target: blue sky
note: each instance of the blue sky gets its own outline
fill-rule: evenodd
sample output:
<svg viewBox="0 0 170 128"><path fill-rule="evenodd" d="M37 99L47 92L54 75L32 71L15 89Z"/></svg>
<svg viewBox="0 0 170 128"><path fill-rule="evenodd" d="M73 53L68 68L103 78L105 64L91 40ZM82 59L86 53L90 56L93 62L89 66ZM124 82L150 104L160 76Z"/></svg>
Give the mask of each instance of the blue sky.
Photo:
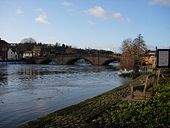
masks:
<svg viewBox="0 0 170 128"><path fill-rule="evenodd" d="M170 45L170 0L0 0L0 37L5 40L9 42L20 42L24 38L30 37L34 38L37 42L50 43L56 44L54 42L64 43L75 47L82 48L89 48L106 49L115 51L119 51L121 43L124 39L130 38L134 39L138 34L142 34L149 48L154 49L157 45L159 49L160 48L168 48Z"/></svg>

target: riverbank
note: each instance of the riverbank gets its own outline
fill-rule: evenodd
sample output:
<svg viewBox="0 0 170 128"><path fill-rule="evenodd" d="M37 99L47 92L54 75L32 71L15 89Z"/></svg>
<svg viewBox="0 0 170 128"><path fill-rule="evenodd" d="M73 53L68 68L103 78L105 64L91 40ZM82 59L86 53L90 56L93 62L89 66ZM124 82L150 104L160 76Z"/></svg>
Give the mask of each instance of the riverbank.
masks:
<svg viewBox="0 0 170 128"><path fill-rule="evenodd" d="M97 117L91 121L94 127L101 128L106 127L104 128L117 127L121 127L144 128L142 127L151 128L168 128L170 125L170 110L169 112L170 104L170 78L168 77L162 80L161 84L158 84L153 87L154 93L153 97L147 102L138 102L122 101L115 105L113 105L108 109Z"/></svg>
<svg viewBox="0 0 170 128"><path fill-rule="evenodd" d="M21 128L43 128L66 127L89 127L97 128L108 127L166 127L170 125L169 118L168 120L169 115L170 101L168 100L170 97L169 93L170 89L170 79L167 78L163 80L163 82L159 85L154 86L154 91L155 93L152 99L147 102L138 102L122 101L121 99L127 96L130 92L129 88L129 84L137 81L143 78L143 76L138 78L119 87L112 90L101 95L72 106L53 113L46 116L30 122L21 126Z"/></svg>
<svg viewBox="0 0 170 128"><path fill-rule="evenodd" d="M112 90L103 94L75 105L71 106L48 115L38 119L30 122L19 127L24 128L38 128L42 127L46 128L53 127L88 127L92 126L91 121L96 118L112 106L116 104L121 101L122 98L124 98L130 94L129 84L137 81L143 78L143 76L140 77L134 80Z"/></svg>

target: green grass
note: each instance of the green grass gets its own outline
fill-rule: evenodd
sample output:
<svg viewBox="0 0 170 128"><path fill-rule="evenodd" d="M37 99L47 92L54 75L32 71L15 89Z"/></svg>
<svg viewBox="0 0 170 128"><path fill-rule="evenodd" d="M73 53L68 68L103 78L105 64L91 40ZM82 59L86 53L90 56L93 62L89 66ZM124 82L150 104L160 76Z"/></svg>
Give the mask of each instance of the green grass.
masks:
<svg viewBox="0 0 170 128"><path fill-rule="evenodd" d="M120 102L116 105L111 106L108 110L95 119L93 121L94 126L101 127L146 127L150 128L161 127L165 127L165 128L170 126L170 80L169 80L164 83L160 85L156 85L154 86L154 90L155 94L153 98L147 102L138 102L122 101Z"/></svg>
<svg viewBox="0 0 170 128"><path fill-rule="evenodd" d="M126 78L127 76L128 78L132 78L132 75L134 74L130 73L123 73L118 76Z"/></svg>
<svg viewBox="0 0 170 128"><path fill-rule="evenodd" d="M127 78L133 78L134 79L138 77L144 73L138 73L130 72L128 73L123 73L119 75L120 77Z"/></svg>

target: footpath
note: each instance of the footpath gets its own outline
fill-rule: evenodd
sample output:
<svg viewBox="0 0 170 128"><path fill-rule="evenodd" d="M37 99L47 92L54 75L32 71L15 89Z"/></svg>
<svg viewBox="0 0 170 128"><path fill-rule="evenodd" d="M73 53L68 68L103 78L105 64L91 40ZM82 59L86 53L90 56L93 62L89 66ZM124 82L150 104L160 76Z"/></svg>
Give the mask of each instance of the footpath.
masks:
<svg viewBox="0 0 170 128"><path fill-rule="evenodd" d="M154 86L154 97L147 102L144 102L122 101L123 98L127 97L130 93L130 87L129 89L130 84L134 83L144 78L144 76L141 76L136 79L127 83L108 92L102 94L98 96L91 99L88 99L80 103L66 108L55 112L48 115L27 123L20 126L20 128L95 128L126 127L170 127L170 110L169 112L170 104L170 79L164 78L163 82L159 85Z"/></svg>

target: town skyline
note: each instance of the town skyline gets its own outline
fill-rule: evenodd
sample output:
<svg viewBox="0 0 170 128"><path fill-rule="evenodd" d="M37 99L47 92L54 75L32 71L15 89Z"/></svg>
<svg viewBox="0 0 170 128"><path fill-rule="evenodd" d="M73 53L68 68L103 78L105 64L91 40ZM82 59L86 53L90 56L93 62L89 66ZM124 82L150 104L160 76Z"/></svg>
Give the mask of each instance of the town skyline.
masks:
<svg viewBox="0 0 170 128"><path fill-rule="evenodd" d="M39 0L35 1L17 0L9 1L11 0L0 1L0 15L2 18L0 25L1 30L0 35L1 39L5 40L12 43L19 43L22 39L30 37L34 38L38 42L55 44L57 42L67 44L79 48L92 48L110 50L115 51L119 51L119 49L123 40L129 38L134 39L138 34L142 34L147 45L149 49L153 49L157 46L159 48L169 48L170 40L169 41L170 33L170 24L169 26L170 19L169 15L170 9L170 0L149 0L133 1L133 2L129 0L125 1L110 1L104 1L96 0L92 1L88 0L84 1L72 0L53 0L49 2Z"/></svg>

